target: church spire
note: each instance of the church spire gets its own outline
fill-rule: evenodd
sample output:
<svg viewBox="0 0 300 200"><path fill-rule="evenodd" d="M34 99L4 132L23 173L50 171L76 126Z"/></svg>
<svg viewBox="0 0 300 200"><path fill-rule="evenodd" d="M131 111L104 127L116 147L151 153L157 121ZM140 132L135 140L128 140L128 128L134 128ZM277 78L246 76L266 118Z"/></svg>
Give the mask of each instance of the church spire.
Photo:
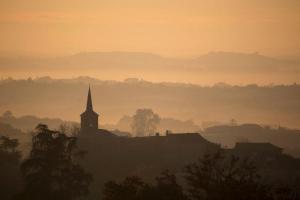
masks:
<svg viewBox="0 0 300 200"><path fill-rule="evenodd" d="M90 85L89 87L88 94L87 103L86 110L89 111L93 111L92 99L91 94Z"/></svg>
<svg viewBox="0 0 300 200"><path fill-rule="evenodd" d="M86 109L81 115L81 130L94 130L92 131L98 130L98 115L97 113L93 111L92 99L91 94L91 90L89 85L89 87L87 99Z"/></svg>

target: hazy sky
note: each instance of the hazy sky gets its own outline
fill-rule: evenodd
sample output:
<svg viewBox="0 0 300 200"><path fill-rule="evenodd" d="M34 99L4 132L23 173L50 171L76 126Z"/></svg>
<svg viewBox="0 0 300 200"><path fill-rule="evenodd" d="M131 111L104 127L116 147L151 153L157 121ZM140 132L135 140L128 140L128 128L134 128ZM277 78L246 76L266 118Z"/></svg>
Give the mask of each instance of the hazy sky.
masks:
<svg viewBox="0 0 300 200"><path fill-rule="evenodd" d="M300 55L300 0L294 0L0 0L0 52L23 54L67 54L85 51L141 51L157 53L170 56L184 56L197 55L215 50L243 52L253 52L257 51L262 54L274 56L289 55Z"/></svg>

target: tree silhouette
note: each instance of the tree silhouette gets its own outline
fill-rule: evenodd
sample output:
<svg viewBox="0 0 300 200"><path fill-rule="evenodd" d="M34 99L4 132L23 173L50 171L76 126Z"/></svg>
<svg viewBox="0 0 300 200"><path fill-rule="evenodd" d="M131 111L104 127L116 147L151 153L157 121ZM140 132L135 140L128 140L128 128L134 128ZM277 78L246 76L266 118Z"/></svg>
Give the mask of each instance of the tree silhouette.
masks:
<svg viewBox="0 0 300 200"><path fill-rule="evenodd" d="M177 183L176 176L168 171L162 172L160 176L156 177L156 185L148 184L138 177L127 177L122 182L118 183L114 181L110 181L105 184L104 195L104 200L191 200L294 200L299 199L296 188L292 188L288 185L270 185L263 183L259 175L255 166L247 159L242 160L229 154L225 156L219 151L214 154L204 156L197 162L187 165L184 169L184 177L186 181L185 190Z"/></svg>
<svg viewBox="0 0 300 200"><path fill-rule="evenodd" d="M21 158L19 151L17 150L18 144L19 146L18 140L9 138L4 136L0 137L0 178L0 199L4 200L9 199L20 189L20 183L21 183L19 170L20 160L20 156Z"/></svg>
<svg viewBox="0 0 300 200"><path fill-rule="evenodd" d="M77 163L77 158L82 156L83 152L78 149L76 139L75 137L69 137L59 132L55 131L49 130L47 126L40 123L36 128L36 134L32 140L32 149L29 158L24 161L21 166L21 171L24 178L24 191L16 197L17 199L44 200L73 200L88 194L88 188L91 181L91 175L85 172L83 168Z"/></svg>
<svg viewBox="0 0 300 200"><path fill-rule="evenodd" d="M153 189L155 196L156 197L152 199L169 200L186 200L188 199L186 195L184 193L182 188L177 182L176 176L173 174L172 174L167 170L166 170L162 172L160 176L156 177L156 182L157 182L156 186L153 187Z"/></svg>
<svg viewBox="0 0 300 200"><path fill-rule="evenodd" d="M138 136L143 136L154 135L157 126L160 121L160 120L159 116L152 111L152 109L138 109L133 117L133 121L131 125L133 135Z"/></svg>
<svg viewBox="0 0 300 200"><path fill-rule="evenodd" d="M124 181L120 183L114 182L116 181L110 181L105 184L104 193L104 200L141 200L143 199L144 191L145 187L149 187L138 177L135 176L131 177L126 177Z"/></svg>
<svg viewBox="0 0 300 200"><path fill-rule="evenodd" d="M152 185L144 183L139 177L127 177L123 182L119 183L112 181L106 183L104 191L104 200L163 200L187 200L187 198L184 194L182 188L177 183L175 175L169 173L169 171L164 171L160 176L156 178L156 185Z"/></svg>
<svg viewBox="0 0 300 200"><path fill-rule="evenodd" d="M186 166L185 171L185 176L188 185L188 189L191 199L200 200L266 200L271 199L271 192L269 187L261 182L256 169L253 164L246 159L242 160L233 156L225 157L219 151L215 154L211 155L206 155L197 162Z"/></svg>

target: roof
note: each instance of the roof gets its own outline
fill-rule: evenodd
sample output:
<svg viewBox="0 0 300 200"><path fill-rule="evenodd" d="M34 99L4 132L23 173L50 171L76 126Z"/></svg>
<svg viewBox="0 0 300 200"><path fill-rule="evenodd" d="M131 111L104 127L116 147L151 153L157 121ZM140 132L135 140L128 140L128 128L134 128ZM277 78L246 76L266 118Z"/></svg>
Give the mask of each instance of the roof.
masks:
<svg viewBox="0 0 300 200"><path fill-rule="evenodd" d="M104 129L88 129L86 130L81 130L80 135L81 136L95 136L97 137L102 136L117 137L116 135L109 131Z"/></svg>
<svg viewBox="0 0 300 200"><path fill-rule="evenodd" d="M245 147L248 148L268 148L281 149L283 149L279 147L267 142L268 143L262 143L264 142L260 143L244 142L237 142L235 146L235 148L242 148L240 147L245 148Z"/></svg>

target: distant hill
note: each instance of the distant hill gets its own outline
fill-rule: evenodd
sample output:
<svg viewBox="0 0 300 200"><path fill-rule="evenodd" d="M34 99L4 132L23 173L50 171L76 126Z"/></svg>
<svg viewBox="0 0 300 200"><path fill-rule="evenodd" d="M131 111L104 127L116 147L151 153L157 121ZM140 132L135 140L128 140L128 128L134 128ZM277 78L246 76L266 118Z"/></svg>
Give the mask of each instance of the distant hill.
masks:
<svg viewBox="0 0 300 200"><path fill-rule="evenodd" d="M17 138L22 136L26 133L24 133L20 130L13 127L11 125L0 122L0 136L4 136L12 138Z"/></svg>
<svg viewBox="0 0 300 200"><path fill-rule="evenodd" d="M76 67L87 68L91 67L102 68L114 67L119 69L126 68L142 68L149 67L153 68L160 67L195 67L195 66L203 68L208 67L220 67L227 68L227 70L240 70L246 68L252 67L252 70L256 70L260 68L280 67L284 65L293 66L298 66L299 68L300 61L279 59L265 56L258 53L253 53L249 54L245 53L229 52L211 52L207 54L204 54L195 58L186 58L184 59L165 57L155 54L143 52L128 52L117 51L113 52L84 52L68 56L64 56L51 58L23 57L14 58L12 57L0 57L0 67L8 66L13 67L43 67L47 66L56 67Z"/></svg>
<svg viewBox="0 0 300 200"><path fill-rule="evenodd" d="M82 53L74 54L74 55L49 58L23 57L16 58L10 57L0 57L0 67L8 66L13 67L70 67L91 68L97 68L99 69L111 67L122 69L130 67L130 68L134 68L139 67L139 68L148 67L153 66L151 67L161 66L173 60L169 58L165 58L155 54L139 52L84 52Z"/></svg>
<svg viewBox="0 0 300 200"><path fill-rule="evenodd" d="M138 52L87 52L83 53L80 53L69 56L56 58L57 65L63 63L66 65L72 65L90 67L112 67L112 66L120 68L127 67L141 67L150 66L154 67L158 65L167 64L173 59L163 57L155 54L150 53Z"/></svg>
<svg viewBox="0 0 300 200"><path fill-rule="evenodd" d="M296 84L286 85L262 86L254 85L236 86L225 84L218 84L214 86L205 86L189 84L164 82L159 83L155 83L138 79L128 79L125 81L108 81L87 77L82 77L71 79L53 79L45 76L45 78L22 80L7 79L0 81L0 114L10 109L14 112L16 116L22 116L30 114L36 116L44 116L44 119L34 119L31 115L22 119L30 121L28 123L18 124L18 119L9 119L15 123L17 128L24 129L35 127L38 122L45 122L52 128L52 123L59 124L63 122L58 120L54 123L52 119L49 123L45 117L52 118L59 118L68 121L79 122L80 118L79 116L83 111L85 107L88 84L91 83L93 100L95 110L100 114L100 126L104 124L115 124L122 116L127 115L132 116L136 109L143 108L150 108L165 118L170 118L185 121L192 119L195 123L199 124L203 121L209 122L210 121L227 122L231 119L236 119L242 123L249 122L259 124L281 125L286 127L295 128L300 128L299 122L300 114L300 85ZM169 126L166 121L166 128ZM189 123L189 127L194 126Z"/></svg>
<svg viewBox="0 0 300 200"><path fill-rule="evenodd" d="M48 125L49 128L53 129L57 129L60 125L64 124L68 124L70 125L75 123L76 122L65 121L58 119L42 118L31 115L29 115L17 117L14 116L11 111L5 111L1 117L0 115L0 122L12 126L10 127L14 127L14 130L20 129L21 130L24 132L28 132L33 131L38 124L44 124Z"/></svg>
<svg viewBox="0 0 300 200"><path fill-rule="evenodd" d="M19 144L18 149L19 150L21 151L23 156L27 155L28 154L30 150L31 140L31 134L29 133L24 132L19 129L15 128L9 124L3 123L2 123L0 119L0 137L3 136L10 137L8 138L14 139L18 139Z"/></svg>
<svg viewBox="0 0 300 200"><path fill-rule="evenodd" d="M299 147L300 139L300 130L289 129L281 127L277 128L263 127L259 125L255 124L244 124L240 125L224 125L207 128L200 134L210 141L221 144L227 147L233 147L236 142L268 142L280 147L284 149L285 152L294 156L300 157L300 145Z"/></svg>
<svg viewBox="0 0 300 200"><path fill-rule="evenodd" d="M233 74L237 76L244 76L243 81L249 83L287 83L296 82L300 77L300 61L268 57L255 53L248 54L244 53L226 52L213 52L193 58L172 58L144 52L85 52L68 56L64 56L48 58L28 57L0 57L0 69L4 72L3 76L17 75L21 76L25 71L29 70L33 72L33 76L39 76L51 73L52 76L61 76L61 74L69 74L69 77L95 74L99 77L107 77L110 79L124 79L130 77L136 77L150 80L191 82L194 83L206 83L231 81L231 83L239 83L237 77L231 77ZM253 74L259 77L261 79L253 79Z"/></svg>
<svg viewBox="0 0 300 200"><path fill-rule="evenodd" d="M271 70L281 71L292 70L296 70L300 72L298 67L295 66L300 66L300 62L292 60L286 60L273 58L261 55L257 53L249 54L242 53L226 52L212 52L205 55L200 56L192 61L193 64L204 66L209 70L218 70L236 72L244 72L242 73L251 72L264 72L268 73Z"/></svg>

